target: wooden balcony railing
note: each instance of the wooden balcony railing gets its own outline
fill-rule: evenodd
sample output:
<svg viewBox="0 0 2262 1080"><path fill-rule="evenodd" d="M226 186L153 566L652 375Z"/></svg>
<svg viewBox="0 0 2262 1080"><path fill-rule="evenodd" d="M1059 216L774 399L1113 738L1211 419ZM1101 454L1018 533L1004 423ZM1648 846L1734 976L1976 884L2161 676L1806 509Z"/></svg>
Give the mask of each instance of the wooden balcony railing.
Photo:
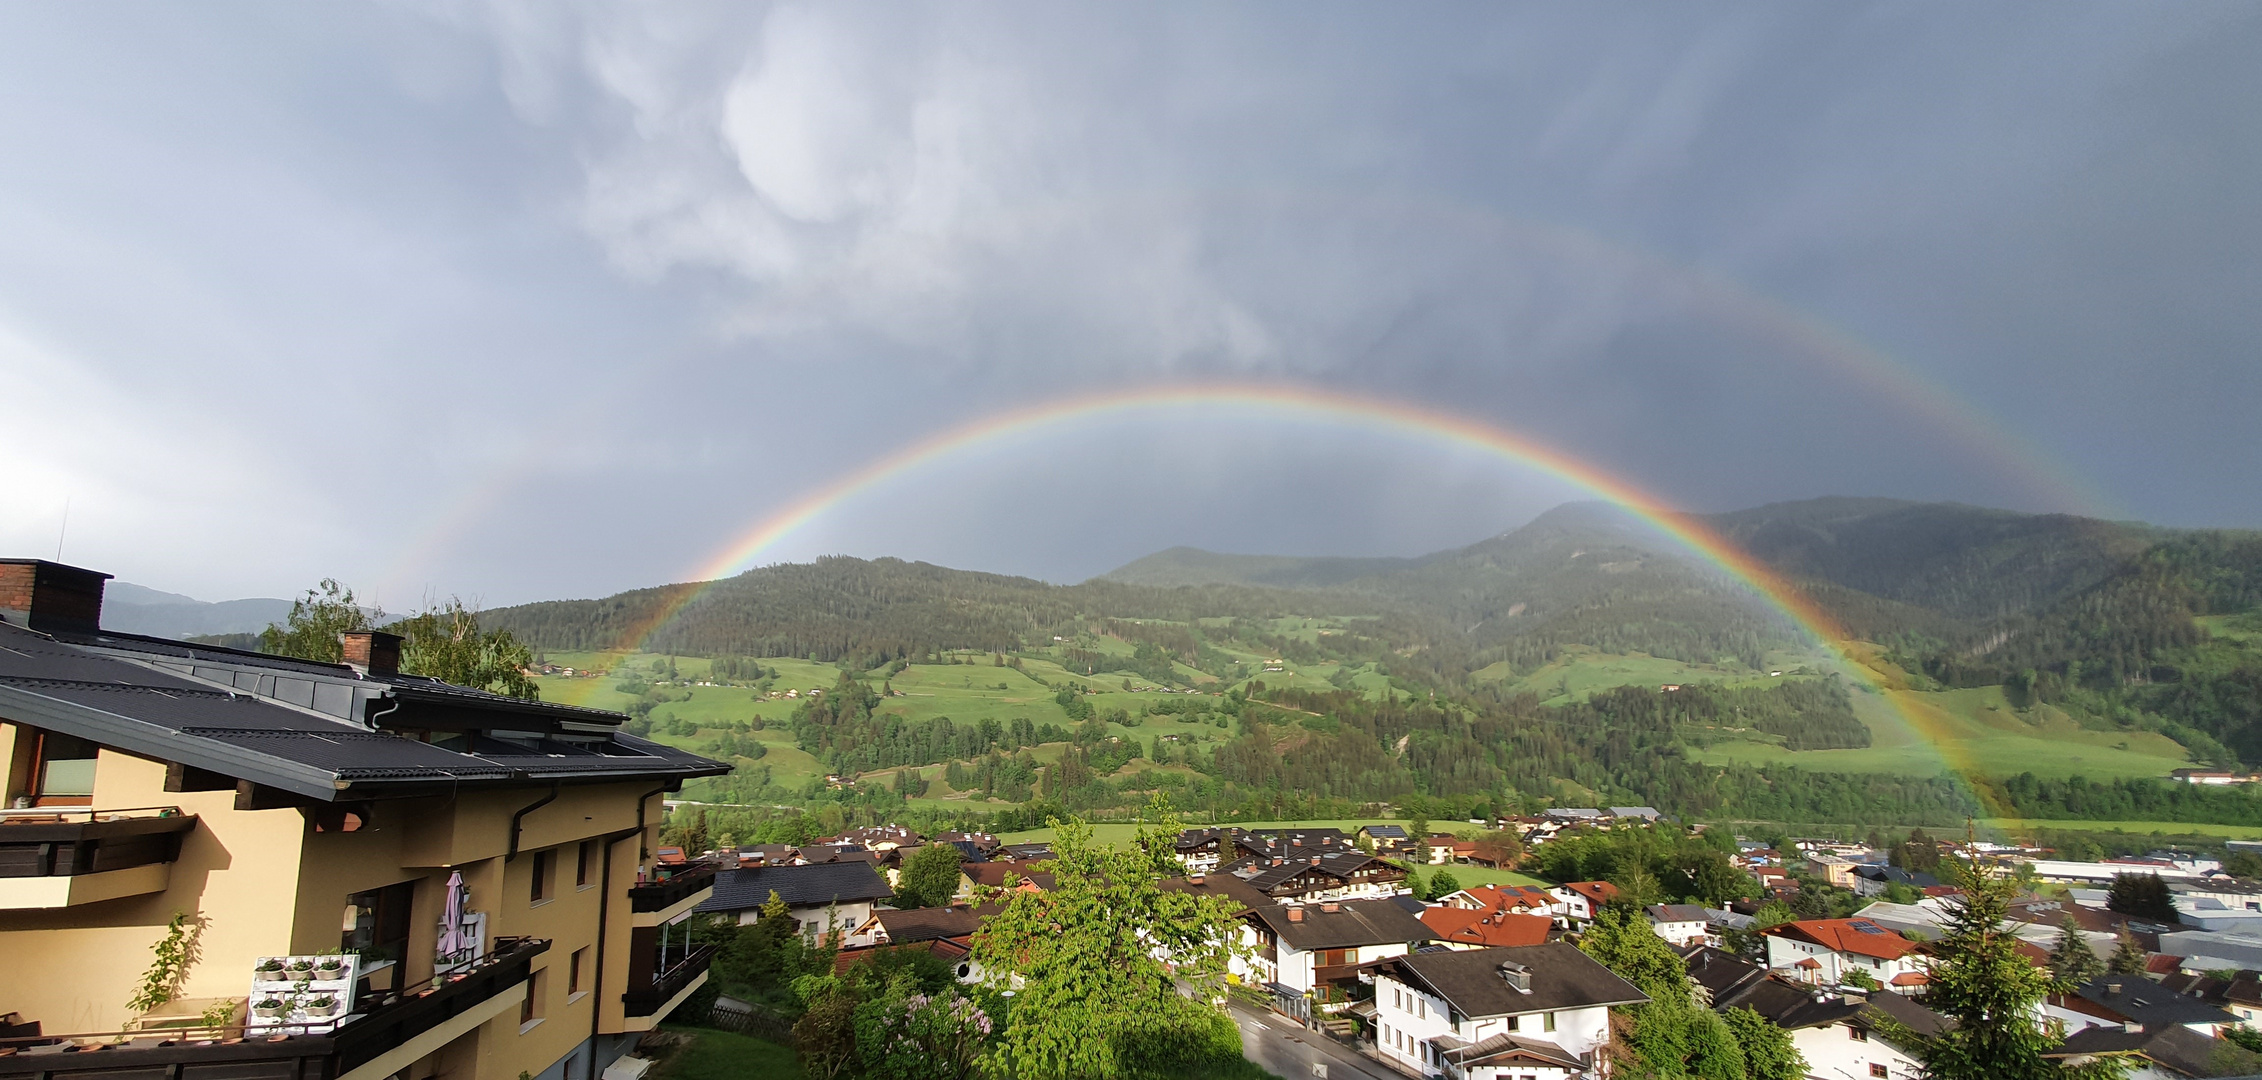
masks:
<svg viewBox="0 0 2262 1080"><path fill-rule="evenodd" d="M708 970L717 949L713 944L694 947L671 967L655 973L647 985L631 986L623 996L625 1015L632 1017L651 1016Z"/></svg>

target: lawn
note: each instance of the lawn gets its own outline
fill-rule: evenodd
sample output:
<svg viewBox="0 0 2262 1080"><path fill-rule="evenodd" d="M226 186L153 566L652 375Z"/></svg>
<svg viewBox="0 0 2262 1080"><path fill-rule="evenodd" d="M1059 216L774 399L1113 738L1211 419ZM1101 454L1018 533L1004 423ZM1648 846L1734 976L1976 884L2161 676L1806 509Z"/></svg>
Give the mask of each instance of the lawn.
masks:
<svg viewBox="0 0 2262 1080"><path fill-rule="evenodd" d="M1627 685L1658 685L1679 683L1714 682L1732 686L1760 685L1777 681L1768 671L1816 672L1825 669L1822 657L1806 652L1779 650L1767 653L1768 672L1731 665L1692 663L1642 654L1612 654L1577 645L1564 647L1559 658L1534 672L1518 678L1505 661L1478 670L1472 677L1479 680L1507 681L1511 689L1532 693L1551 706L1584 700L1595 692Z"/></svg>
<svg viewBox="0 0 2262 1080"><path fill-rule="evenodd" d="M2213 836L2235 839L2262 839L2262 827L2149 821L2034 820L2020 819L1991 819L1988 823L1997 828L2009 831L2040 829L2098 832L2123 832L2137 835L2170 834Z"/></svg>
<svg viewBox="0 0 2262 1080"><path fill-rule="evenodd" d="M653 1067L648 1074L651 1080L773 1080L797 1080L805 1075L792 1049L757 1038L708 1028L677 1027L671 1025L663 1030L688 1037L690 1041Z"/></svg>
<svg viewBox="0 0 2262 1080"><path fill-rule="evenodd" d="M2092 731L2050 705L2021 710L2007 702L1999 686L1932 692L1895 689L1881 691L1857 684L1853 696L1854 712L1872 731L1873 746L1859 749L1789 751L1774 743L1737 740L1691 751L1698 761L1790 764L1817 771L1874 772L1930 777L1944 772L2001 777L2027 772L2052 779L2078 775L2100 780L2163 776L2188 763L2183 747L2151 731Z"/></svg>

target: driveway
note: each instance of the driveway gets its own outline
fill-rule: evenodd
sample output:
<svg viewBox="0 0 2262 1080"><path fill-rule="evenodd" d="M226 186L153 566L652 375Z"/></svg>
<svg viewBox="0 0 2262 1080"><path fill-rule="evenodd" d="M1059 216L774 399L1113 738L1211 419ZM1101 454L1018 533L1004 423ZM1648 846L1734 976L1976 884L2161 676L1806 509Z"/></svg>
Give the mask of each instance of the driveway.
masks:
<svg viewBox="0 0 2262 1080"><path fill-rule="evenodd" d="M1408 1080L1404 1075L1340 1046L1321 1033L1307 1030L1286 1017L1231 1001L1227 1007L1243 1033L1245 1057L1285 1080Z"/></svg>

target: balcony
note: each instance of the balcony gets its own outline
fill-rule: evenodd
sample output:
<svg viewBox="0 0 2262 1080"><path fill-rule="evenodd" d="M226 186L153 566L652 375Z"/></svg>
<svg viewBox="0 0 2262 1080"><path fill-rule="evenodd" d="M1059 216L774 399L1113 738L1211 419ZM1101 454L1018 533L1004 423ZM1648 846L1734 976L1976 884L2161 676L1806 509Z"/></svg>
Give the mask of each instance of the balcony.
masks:
<svg viewBox="0 0 2262 1080"><path fill-rule="evenodd" d="M419 986L373 995L357 1004L357 1012L328 1035L291 1035L245 1040L238 1029L185 1031L160 1036L137 1032L0 1037L0 1080L374 1080L394 1074L520 1003L533 958L549 948L548 940L500 938L493 953L470 968Z"/></svg>
<svg viewBox="0 0 2262 1080"><path fill-rule="evenodd" d="M703 865L683 870L664 880L634 885L628 891L633 923L638 926L653 926L670 921L707 898L714 886L715 870L712 866Z"/></svg>
<svg viewBox="0 0 2262 1080"><path fill-rule="evenodd" d="M631 973L631 987L623 996L625 1015L632 1019L647 1018L652 1024L664 1019L680 1000L704 981L717 947L713 945L701 945L693 948L669 967L653 972L644 986L636 986L636 972Z"/></svg>
<svg viewBox="0 0 2262 1080"><path fill-rule="evenodd" d="M197 827L198 819L172 806L117 810L50 808L0 811L0 910L59 908L160 891L169 885L169 865L178 858L182 838Z"/></svg>

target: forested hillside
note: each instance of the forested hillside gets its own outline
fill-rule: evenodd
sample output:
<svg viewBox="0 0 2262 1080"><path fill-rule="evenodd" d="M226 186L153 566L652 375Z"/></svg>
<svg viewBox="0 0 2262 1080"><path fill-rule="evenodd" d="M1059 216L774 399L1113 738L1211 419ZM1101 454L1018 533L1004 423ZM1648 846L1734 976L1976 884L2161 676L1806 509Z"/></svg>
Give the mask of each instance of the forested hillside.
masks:
<svg viewBox="0 0 2262 1080"><path fill-rule="evenodd" d="M903 769L894 798L931 790L986 805L1035 799L1100 812L1169 788L1190 808L1313 809L1412 799L1525 805L1564 799L1645 802L1682 812L1785 820L1946 824L1987 807L2050 820L2161 816L2194 823L2262 824L2262 801L2162 782L2174 764L2262 764L2262 537L1888 500L1823 499L1716 515L1709 523L1781 570L1862 637L1881 644L1913 707L1955 710L1970 737L2012 740L1982 763L2002 775L1942 776L1944 757L1874 744L1873 727L1799 628L1715 567L1696 561L1612 507L1574 503L1504 535L1418 559L1300 559L1166 551L1101 579L1068 586L893 560L830 559L764 568L720 582L505 609L486 616L540 649L598 651L636 643L669 604L684 605L643 642L650 651L694 657L797 657L841 673L835 691L791 718L795 750L842 776ZM889 690L889 676L915 664L963 664L968 655L1025 671L976 719L938 714ZM831 789L767 790L759 780L731 782L738 797L825 799ZM1190 696L1132 698L1133 683ZM1045 707L1012 706L1034 690Z"/></svg>

